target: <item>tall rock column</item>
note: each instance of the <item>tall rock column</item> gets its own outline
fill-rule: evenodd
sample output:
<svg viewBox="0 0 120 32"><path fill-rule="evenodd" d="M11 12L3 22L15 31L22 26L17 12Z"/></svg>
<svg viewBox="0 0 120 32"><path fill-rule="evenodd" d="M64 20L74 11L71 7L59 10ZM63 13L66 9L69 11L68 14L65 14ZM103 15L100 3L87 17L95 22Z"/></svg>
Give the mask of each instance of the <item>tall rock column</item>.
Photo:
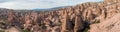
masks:
<svg viewBox="0 0 120 32"><path fill-rule="evenodd" d="M62 28L61 32L68 32L70 27L69 28L70 23L68 19L68 14L66 10L64 11L62 12L64 12L62 24L61 27L62 25L61 29Z"/></svg>
<svg viewBox="0 0 120 32"><path fill-rule="evenodd" d="M29 26L31 26L31 22L32 22L29 14L27 14L26 13L25 18L24 30L27 29L28 29Z"/></svg>
<svg viewBox="0 0 120 32"><path fill-rule="evenodd" d="M15 14L13 10L10 10L8 17L8 22L11 23L12 23L15 17Z"/></svg>
<svg viewBox="0 0 120 32"><path fill-rule="evenodd" d="M66 28L67 20L67 12L65 11L63 11L64 13L63 19L64 18L62 22L62 31L60 32L66 32Z"/></svg>
<svg viewBox="0 0 120 32"><path fill-rule="evenodd" d="M75 21L74 32L82 32L83 27L84 29L82 17L79 15L77 15L75 19Z"/></svg>

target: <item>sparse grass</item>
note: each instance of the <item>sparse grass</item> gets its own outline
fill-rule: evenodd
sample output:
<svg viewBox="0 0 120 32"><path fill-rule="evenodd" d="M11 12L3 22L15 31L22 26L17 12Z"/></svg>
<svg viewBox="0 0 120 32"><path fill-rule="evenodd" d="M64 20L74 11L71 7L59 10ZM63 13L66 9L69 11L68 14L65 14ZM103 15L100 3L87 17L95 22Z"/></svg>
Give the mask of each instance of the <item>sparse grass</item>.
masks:
<svg viewBox="0 0 120 32"><path fill-rule="evenodd" d="M0 30L0 32L4 32L6 31Z"/></svg>
<svg viewBox="0 0 120 32"><path fill-rule="evenodd" d="M84 28L82 32L89 32L90 27L90 23L86 22L84 24Z"/></svg>
<svg viewBox="0 0 120 32"><path fill-rule="evenodd" d="M100 23L100 20L94 20L92 24L95 24Z"/></svg>
<svg viewBox="0 0 120 32"><path fill-rule="evenodd" d="M57 26L61 26L61 22L60 21L57 25Z"/></svg>
<svg viewBox="0 0 120 32"><path fill-rule="evenodd" d="M42 25L41 23L41 28L43 29L47 28L46 27L44 22Z"/></svg>
<svg viewBox="0 0 120 32"><path fill-rule="evenodd" d="M84 28L86 29L82 32L88 32L89 28Z"/></svg>
<svg viewBox="0 0 120 32"><path fill-rule="evenodd" d="M87 23L86 22L85 27L83 31L84 32L90 32L88 30L90 29L89 25L91 25ZM95 20L90 24L96 24L100 23L100 20Z"/></svg>
<svg viewBox="0 0 120 32"><path fill-rule="evenodd" d="M31 32L28 30L22 30L22 32Z"/></svg>

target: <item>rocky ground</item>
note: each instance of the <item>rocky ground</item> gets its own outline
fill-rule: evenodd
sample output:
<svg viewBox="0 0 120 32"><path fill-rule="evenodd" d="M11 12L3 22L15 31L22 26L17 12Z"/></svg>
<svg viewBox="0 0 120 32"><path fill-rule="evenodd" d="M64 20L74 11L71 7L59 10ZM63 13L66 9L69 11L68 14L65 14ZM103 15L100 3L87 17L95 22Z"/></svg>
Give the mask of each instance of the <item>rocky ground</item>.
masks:
<svg viewBox="0 0 120 32"><path fill-rule="evenodd" d="M31 11L33 10L29 11L20 11L9 9L0 9L0 32L120 32L120 26L119 28L120 24L119 26L120 22L120 1L118 0L104 0L104 2L89 2L81 4L74 6L67 7L65 8L61 8L53 10L47 11Z"/></svg>

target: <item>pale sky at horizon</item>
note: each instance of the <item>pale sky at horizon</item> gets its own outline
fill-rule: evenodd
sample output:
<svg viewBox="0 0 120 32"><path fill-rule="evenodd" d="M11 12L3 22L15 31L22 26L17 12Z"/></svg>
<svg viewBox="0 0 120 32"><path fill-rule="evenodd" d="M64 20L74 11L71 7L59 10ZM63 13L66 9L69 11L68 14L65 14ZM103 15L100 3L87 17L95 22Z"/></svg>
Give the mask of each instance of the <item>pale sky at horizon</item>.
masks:
<svg viewBox="0 0 120 32"><path fill-rule="evenodd" d="M71 6L83 3L88 2L95 2L104 1L102 0L0 0L0 8L4 8L13 9L36 9L34 8L44 9L56 7L65 6Z"/></svg>

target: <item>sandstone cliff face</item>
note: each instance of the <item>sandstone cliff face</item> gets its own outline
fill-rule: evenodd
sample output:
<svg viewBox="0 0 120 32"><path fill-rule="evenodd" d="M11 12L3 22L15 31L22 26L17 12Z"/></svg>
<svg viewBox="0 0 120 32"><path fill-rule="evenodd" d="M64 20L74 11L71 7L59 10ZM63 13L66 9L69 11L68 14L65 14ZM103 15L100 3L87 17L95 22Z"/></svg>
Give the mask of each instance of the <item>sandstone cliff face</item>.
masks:
<svg viewBox="0 0 120 32"><path fill-rule="evenodd" d="M0 20L1 18L0 25L1 30L0 28L0 30L10 31L11 29L15 29L12 31L16 30L14 31L21 32L23 29L23 31L26 30L33 32L118 32L120 31L119 26L120 26L119 23L120 25L119 20L120 22L119 17L120 19L119 15L120 17L120 4L119 0L104 0L104 2L92 2L84 3L79 5L67 7L65 8L61 8L51 11L52 10L48 11L37 11L17 12L14 10L7 10L9 11L0 10L1 14L0 12Z"/></svg>

